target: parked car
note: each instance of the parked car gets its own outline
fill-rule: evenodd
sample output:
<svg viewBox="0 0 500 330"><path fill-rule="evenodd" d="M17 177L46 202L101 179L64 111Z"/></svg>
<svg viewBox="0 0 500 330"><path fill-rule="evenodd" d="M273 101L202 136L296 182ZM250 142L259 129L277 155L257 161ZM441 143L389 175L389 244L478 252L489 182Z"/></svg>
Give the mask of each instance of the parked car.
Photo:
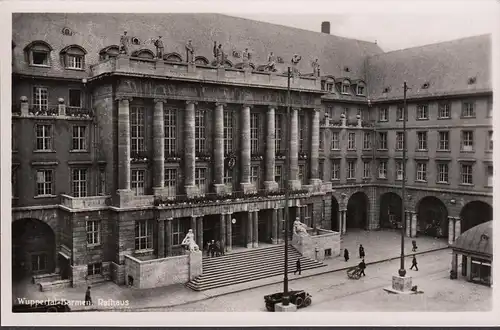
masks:
<svg viewBox="0 0 500 330"><path fill-rule="evenodd" d="M45 303L29 304L14 304L12 308L12 313L32 313L59 312L71 312L70 308L67 304L59 303L49 303L43 302Z"/></svg>
<svg viewBox="0 0 500 330"><path fill-rule="evenodd" d="M303 290L299 290L295 291L289 291L290 302L295 305L299 308L308 307L312 302L312 296L308 293ZM265 303L266 305L266 309L271 312L275 312L275 304L282 302L283 298L283 292L280 292L269 295L264 296Z"/></svg>

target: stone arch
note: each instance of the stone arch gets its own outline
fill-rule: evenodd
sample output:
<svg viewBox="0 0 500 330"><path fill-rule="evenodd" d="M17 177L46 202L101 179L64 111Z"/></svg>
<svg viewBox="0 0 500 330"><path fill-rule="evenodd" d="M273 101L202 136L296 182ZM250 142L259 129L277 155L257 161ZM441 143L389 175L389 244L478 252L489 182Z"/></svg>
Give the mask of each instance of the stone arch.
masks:
<svg viewBox="0 0 500 330"><path fill-rule="evenodd" d="M74 44L73 44L63 48L60 53L62 54L69 53L75 53L79 55L86 55L87 53L87 52L82 46Z"/></svg>
<svg viewBox="0 0 500 330"><path fill-rule="evenodd" d="M182 62L182 58L180 54L173 52L175 53L169 53L164 55L163 59L167 61L174 62Z"/></svg>
<svg viewBox="0 0 500 330"><path fill-rule="evenodd" d="M341 226L339 214L340 206L335 196L332 195L331 200L331 224L330 229L336 231L340 232L341 230Z"/></svg>
<svg viewBox="0 0 500 330"><path fill-rule="evenodd" d="M369 207L369 197L363 192L359 191L352 194L349 198L347 205L346 224L346 228L354 228L367 229L368 225Z"/></svg>
<svg viewBox="0 0 500 330"><path fill-rule="evenodd" d="M224 67L227 68L231 68L233 67L233 63L231 61L227 60L225 60L224 63Z"/></svg>
<svg viewBox="0 0 500 330"><path fill-rule="evenodd" d="M99 51L99 55L101 60L105 60L112 57L117 57L119 54L119 46L117 45L111 45L104 48Z"/></svg>
<svg viewBox="0 0 500 330"><path fill-rule="evenodd" d="M53 50L53 48L46 42L42 40L31 41L28 45L25 46L24 51L35 50L39 50L49 52Z"/></svg>
<svg viewBox="0 0 500 330"><path fill-rule="evenodd" d="M195 59L195 64L198 65L209 65L209 61L206 57L202 56L196 56Z"/></svg>
<svg viewBox="0 0 500 330"><path fill-rule="evenodd" d="M493 210L492 206L483 201L475 200L469 202L463 206L460 212L461 224L461 233L462 233L480 224L493 220Z"/></svg>
<svg viewBox="0 0 500 330"><path fill-rule="evenodd" d="M385 192L380 198L380 212L379 219L380 227L383 228L393 229L400 228L402 216L402 201L401 197L397 194L393 192Z"/></svg>
<svg viewBox="0 0 500 330"><path fill-rule="evenodd" d="M138 50L133 52L131 56L141 58L149 59L153 59L155 58L155 54L149 49L140 49Z"/></svg>
<svg viewBox="0 0 500 330"><path fill-rule="evenodd" d="M47 223L35 218L23 218L12 222L12 263L13 279L20 279L27 275L31 275L47 273L54 273L56 265L56 233Z"/></svg>
<svg viewBox="0 0 500 330"><path fill-rule="evenodd" d="M417 233L429 236L448 238L448 211L446 206L439 198L432 196L426 196L419 201L416 208L417 216Z"/></svg>

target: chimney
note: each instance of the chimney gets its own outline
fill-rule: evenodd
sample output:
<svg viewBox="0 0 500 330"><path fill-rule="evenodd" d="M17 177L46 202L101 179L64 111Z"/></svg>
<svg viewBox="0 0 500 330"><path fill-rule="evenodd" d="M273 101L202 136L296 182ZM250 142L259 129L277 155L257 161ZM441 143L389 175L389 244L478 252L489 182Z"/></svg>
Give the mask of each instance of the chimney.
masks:
<svg viewBox="0 0 500 330"><path fill-rule="evenodd" d="M325 21L321 23L321 32L326 34L330 34L330 23L329 21Z"/></svg>

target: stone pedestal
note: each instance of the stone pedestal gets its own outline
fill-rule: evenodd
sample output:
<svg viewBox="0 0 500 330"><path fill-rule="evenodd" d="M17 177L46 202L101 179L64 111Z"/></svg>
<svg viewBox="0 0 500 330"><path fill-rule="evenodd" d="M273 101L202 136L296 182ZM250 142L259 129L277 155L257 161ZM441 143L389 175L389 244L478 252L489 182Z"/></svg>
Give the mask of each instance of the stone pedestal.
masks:
<svg viewBox="0 0 500 330"><path fill-rule="evenodd" d="M188 186L189 185L185 186L185 192L188 198L197 196L199 195L199 191L198 187L193 185L193 186L190 185Z"/></svg>
<svg viewBox="0 0 500 330"><path fill-rule="evenodd" d="M384 290L391 293L402 294L411 294L415 292L411 291L412 287L412 277L407 277L409 276L402 277L397 275L392 277L392 286L390 287L384 288Z"/></svg>
<svg viewBox="0 0 500 330"><path fill-rule="evenodd" d="M167 196L168 194L168 189L164 187L153 187L153 195L156 196ZM175 196L170 196L173 198L175 198Z"/></svg>
<svg viewBox="0 0 500 330"><path fill-rule="evenodd" d="M279 304L275 304L275 312L293 312L297 311L297 306L291 303L288 304L290 305L285 306L281 303L277 303Z"/></svg>
<svg viewBox="0 0 500 330"><path fill-rule="evenodd" d="M196 65L193 63L188 63L187 70L188 68L188 73L195 73L196 71Z"/></svg>
<svg viewBox="0 0 500 330"><path fill-rule="evenodd" d="M189 261L188 259L189 265L189 279L192 280L198 276L202 274L202 250L195 252L189 252Z"/></svg>
<svg viewBox="0 0 500 330"><path fill-rule="evenodd" d="M293 191L296 191L301 189L302 187L301 181L299 180L289 180L288 183L289 189Z"/></svg>
<svg viewBox="0 0 500 330"><path fill-rule="evenodd" d="M266 192L270 192L277 191L279 188L279 186L277 182L273 181L265 181L264 183L264 187Z"/></svg>
<svg viewBox="0 0 500 330"><path fill-rule="evenodd" d="M241 192L242 190L244 194L253 193L257 191L255 187L252 183L242 183L240 184L241 188Z"/></svg>
<svg viewBox="0 0 500 330"><path fill-rule="evenodd" d="M214 191L216 194L221 196L226 195L228 194L226 185L224 184L214 184Z"/></svg>
<svg viewBox="0 0 500 330"><path fill-rule="evenodd" d="M132 190L122 189L118 189L114 197L114 202L113 204L118 207L125 207L128 203L129 205L130 200L134 198L134 193Z"/></svg>
<svg viewBox="0 0 500 330"><path fill-rule="evenodd" d="M71 266L72 278L71 283L72 287L76 287L86 285L87 283L86 279L87 273L87 265L82 265L80 266Z"/></svg>

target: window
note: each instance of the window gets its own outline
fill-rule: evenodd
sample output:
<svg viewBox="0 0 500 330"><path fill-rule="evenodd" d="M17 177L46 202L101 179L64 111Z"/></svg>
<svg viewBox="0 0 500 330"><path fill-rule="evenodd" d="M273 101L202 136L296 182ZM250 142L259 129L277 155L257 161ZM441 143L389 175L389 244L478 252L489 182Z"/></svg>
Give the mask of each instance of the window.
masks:
<svg viewBox="0 0 500 330"><path fill-rule="evenodd" d="M403 105L399 105L397 108L397 116L396 120L399 121L403 121L404 113L404 107ZM408 119L409 118L406 118L406 122Z"/></svg>
<svg viewBox="0 0 500 330"><path fill-rule="evenodd" d="M321 130L319 133L319 150L324 150L324 131Z"/></svg>
<svg viewBox="0 0 500 330"><path fill-rule="evenodd" d="M371 133L369 132L364 132L363 141L363 149L367 150L371 149Z"/></svg>
<svg viewBox="0 0 500 330"><path fill-rule="evenodd" d="M72 172L72 189L73 197L86 197L87 195L87 184L88 186L87 177L87 169L73 169Z"/></svg>
<svg viewBox="0 0 500 330"><path fill-rule="evenodd" d="M342 94L349 94L349 86L350 88L349 84L343 83L342 86Z"/></svg>
<svg viewBox="0 0 500 330"><path fill-rule="evenodd" d="M447 131L442 131L438 133L440 134L439 135L438 150L443 151L448 151L449 149L449 132Z"/></svg>
<svg viewBox="0 0 500 330"><path fill-rule="evenodd" d="M416 181L419 181L423 182L427 181L427 163L421 162L417 162L417 168L416 177Z"/></svg>
<svg viewBox="0 0 500 330"><path fill-rule="evenodd" d="M357 95L364 95L364 86L357 86Z"/></svg>
<svg viewBox="0 0 500 330"><path fill-rule="evenodd" d="M87 276L101 275L102 269L102 263L100 262L96 263L88 264L87 267Z"/></svg>
<svg viewBox="0 0 500 330"><path fill-rule="evenodd" d="M282 130L282 115L278 114L276 114L275 117L275 152L280 154L281 150Z"/></svg>
<svg viewBox="0 0 500 330"><path fill-rule="evenodd" d="M383 160L381 160L380 162L379 160L378 173L379 171L378 176L381 179L386 179L387 177L387 161Z"/></svg>
<svg viewBox="0 0 500 330"><path fill-rule="evenodd" d="M486 168L487 174L487 186L489 187L493 187L493 166L489 165L491 166L487 166L487 170Z"/></svg>
<svg viewBox="0 0 500 330"><path fill-rule="evenodd" d="M69 55L68 53L67 58L67 63L66 61L67 66L65 67L72 69L82 69L83 67L83 56L77 55Z"/></svg>
<svg viewBox="0 0 500 330"><path fill-rule="evenodd" d="M205 112L206 111L197 109L195 112L195 150L196 154L203 154L205 151Z"/></svg>
<svg viewBox="0 0 500 330"><path fill-rule="evenodd" d="M331 180L340 180L340 160L338 159L332 161L332 173Z"/></svg>
<svg viewBox="0 0 500 330"><path fill-rule="evenodd" d="M347 163L347 179L355 179L356 177L356 172L355 174L356 166L356 161L354 160L349 160Z"/></svg>
<svg viewBox="0 0 500 330"><path fill-rule="evenodd" d="M52 49L49 45L43 42L35 42L25 47L25 52L27 52L29 58L29 62L31 65L42 66L49 66L50 53Z"/></svg>
<svg viewBox="0 0 500 330"><path fill-rule="evenodd" d="M473 135L473 131L462 131L462 151L473 151L473 146L474 142Z"/></svg>
<svg viewBox="0 0 500 330"><path fill-rule="evenodd" d="M98 176L99 174L98 181L99 185L98 190L98 194L102 196L106 195L106 174L105 169L106 168L103 167L99 168L99 171Z"/></svg>
<svg viewBox="0 0 500 330"><path fill-rule="evenodd" d="M340 150L339 132L332 132L332 145L331 149L334 150Z"/></svg>
<svg viewBox="0 0 500 330"><path fill-rule="evenodd" d="M492 151L493 149L493 131L488 131L488 138L487 149L488 151Z"/></svg>
<svg viewBox="0 0 500 330"><path fill-rule="evenodd" d="M232 187L232 185L233 179L232 181L233 174L233 170L228 168L225 168L224 170L224 174L223 181L226 186Z"/></svg>
<svg viewBox="0 0 500 330"><path fill-rule="evenodd" d="M308 204L301 208L302 213L303 211L302 217L304 220L304 224L305 224L309 227L313 227L312 219L313 211L313 204Z"/></svg>
<svg viewBox="0 0 500 330"><path fill-rule="evenodd" d="M299 152L303 152L304 150L304 131L305 121L305 117L304 115L300 115L298 118L298 124L299 142L298 140L299 146Z"/></svg>
<svg viewBox="0 0 500 330"><path fill-rule="evenodd" d="M348 149L351 150L355 150L356 148L356 133L352 132L348 134Z"/></svg>
<svg viewBox="0 0 500 330"><path fill-rule="evenodd" d="M73 126L72 143L72 150L75 151L86 151L87 149L87 133L86 126Z"/></svg>
<svg viewBox="0 0 500 330"><path fill-rule="evenodd" d="M172 244L173 246L177 246L181 244L188 230L186 223L183 218L175 218L172 220Z"/></svg>
<svg viewBox="0 0 500 330"><path fill-rule="evenodd" d="M418 150L423 151L427 150L427 132L417 132L418 146Z"/></svg>
<svg viewBox="0 0 500 330"><path fill-rule="evenodd" d="M282 187L282 182L282 166L275 166L275 182L277 182L279 187Z"/></svg>
<svg viewBox="0 0 500 330"><path fill-rule="evenodd" d="M82 106L82 99L81 94L82 94L81 90L71 89L69 91L69 107L81 108Z"/></svg>
<svg viewBox="0 0 500 330"><path fill-rule="evenodd" d="M100 221L87 221L86 223L87 241L87 245L96 245L100 244Z"/></svg>
<svg viewBox="0 0 500 330"><path fill-rule="evenodd" d="M387 148L387 132L380 132L378 133L379 135L378 143L379 141L378 149L386 150Z"/></svg>
<svg viewBox="0 0 500 330"><path fill-rule="evenodd" d="M251 113L250 124L250 134L251 150L251 154L253 155L258 154L259 150L259 114L255 113Z"/></svg>
<svg viewBox="0 0 500 330"><path fill-rule="evenodd" d="M37 124L36 127L36 150L52 150L52 132L53 128L51 124Z"/></svg>
<svg viewBox="0 0 500 330"><path fill-rule="evenodd" d="M396 161L396 180L403 180L403 162L401 161Z"/></svg>
<svg viewBox="0 0 500 330"><path fill-rule="evenodd" d="M388 121L388 108L382 107L384 108L379 108L379 121Z"/></svg>
<svg viewBox="0 0 500 330"><path fill-rule="evenodd" d="M404 148L404 133L402 132L396 132L396 150L403 150Z"/></svg>
<svg viewBox="0 0 500 330"><path fill-rule="evenodd" d="M45 271L47 267L47 255L44 253L39 253L35 254L31 254L31 270L34 272L38 272Z"/></svg>
<svg viewBox="0 0 500 330"><path fill-rule="evenodd" d="M41 110L46 111L48 108L48 92L47 88L43 87L39 87L35 86L34 88L33 86L33 106L34 110Z"/></svg>
<svg viewBox="0 0 500 330"><path fill-rule="evenodd" d="M195 168L195 184L198 188L200 193L205 193L207 189L206 182L206 168Z"/></svg>
<svg viewBox="0 0 500 330"><path fill-rule="evenodd" d="M82 48L76 45L72 45L65 48L60 52L61 56L67 69L75 69L82 70L84 67L84 62L86 51Z"/></svg>
<svg viewBox="0 0 500 330"><path fill-rule="evenodd" d="M449 181L449 164L447 163L438 163L437 165L438 175L437 182L440 183L448 183Z"/></svg>
<svg viewBox="0 0 500 330"><path fill-rule="evenodd" d="M462 106L462 117L475 117L475 110L474 103L472 102L464 102Z"/></svg>
<svg viewBox="0 0 500 330"><path fill-rule="evenodd" d="M142 170L134 169L132 170L131 171L131 189L135 194L137 196L144 195L145 193L145 170Z"/></svg>
<svg viewBox="0 0 500 330"><path fill-rule="evenodd" d="M451 104L449 103L441 103L439 104L438 113L438 118L443 119L450 118L451 110Z"/></svg>
<svg viewBox="0 0 500 330"><path fill-rule="evenodd" d="M324 180L324 162L323 160L319 160L318 165L318 175L319 179Z"/></svg>
<svg viewBox="0 0 500 330"><path fill-rule="evenodd" d="M417 119L420 120L424 120L428 119L428 105L418 105L417 108Z"/></svg>
<svg viewBox="0 0 500 330"><path fill-rule="evenodd" d="M53 170L42 169L37 171L36 186L36 196L49 196L53 195Z"/></svg>
<svg viewBox="0 0 500 330"><path fill-rule="evenodd" d="M487 117L490 118L492 117L492 112L493 106L492 99L488 99L487 102Z"/></svg>
<svg viewBox="0 0 500 330"><path fill-rule="evenodd" d="M177 109L167 108L164 112L164 136L165 134L164 151L165 157L169 157L176 156L176 138L177 134L176 130L177 122Z"/></svg>
<svg viewBox="0 0 500 330"><path fill-rule="evenodd" d="M225 154L228 154L233 152L233 112L230 110L225 110L223 114L223 121L224 149Z"/></svg>
<svg viewBox="0 0 500 330"><path fill-rule="evenodd" d="M135 250L144 250L153 248L153 221L149 220L139 220L135 222Z"/></svg>
<svg viewBox="0 0 500 330"><path fill-rule="evenodd" d="M299 165L298 168L298 178L301 183L304 184L305 182L304 183L305 177L305 165Z"/></svg>
<svg viewBox="0 0 500 330"><path fill-rule="evenodd" d="M164 185L166 190L167 196L174 197L176 196L177 178L177 170L173 168L166 168L164 171Z"/></svg>
<svg viewBox="0 0 500 330"><path fill-rule="evenodd" d="M473 168L472 164L461 164L461 183L463 184L467 184L472 185L473 183Z"/></svg>
<svg viewBox="0 0 500 330"><path fill-rule="evenodd" d="M250 171L250 182L254 184L255 187L258 187L259 185L259 171L260 167L258 166L251 166Z"/></svg>
<svg viewBox="0 0 500 330"><path fill-rule="evenodd" d="M137 153L141 152L145 150L145 123L144 119L145 115L144 107L133 106L130 110L130 127L131 133L130 131L131 136L130 149L131 153Z"/></svg>
<svg viewBox="0 0 500 330"><path fill-rule="evenodd" d="M363 177L364 179L371 178L371 162L369 161L364 161L363 164Z"/></svg>

